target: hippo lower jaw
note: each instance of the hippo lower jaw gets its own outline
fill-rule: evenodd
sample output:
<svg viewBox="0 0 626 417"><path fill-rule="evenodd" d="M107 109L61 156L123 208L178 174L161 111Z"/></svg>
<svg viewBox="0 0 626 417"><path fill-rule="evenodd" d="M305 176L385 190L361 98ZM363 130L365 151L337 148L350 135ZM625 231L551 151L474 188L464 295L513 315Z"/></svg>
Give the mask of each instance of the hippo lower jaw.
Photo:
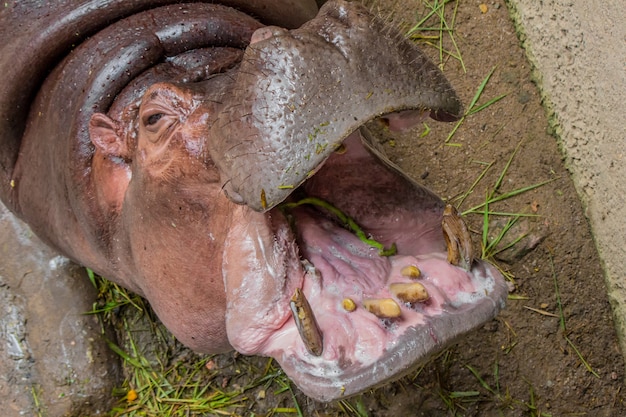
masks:
<svg viewBox="0 0 626 417"><path fill-rule="evenodd" d="M504 305L507 291L502 275L491 265L475 260L468 270L450 264L447 258L446 240L442 231L443 202L429 191L406 178L357 131L346 139L341 152L336 152L283 204L261 215L243 206L239 208L243 226L230 232L226 242L223 270L228 300L226 322L230 344L241 353L273 356L288 375L306 395L324 402L351 395L404 375L463 334L478 327L496 315ZM397 252L390 256L380 256L380 249L365 243L325 208L296 204L304 196L322 199L354 220L370 239L387 248L395 247ZM242 259L254 259L254 265L241 266Z"/></svg>

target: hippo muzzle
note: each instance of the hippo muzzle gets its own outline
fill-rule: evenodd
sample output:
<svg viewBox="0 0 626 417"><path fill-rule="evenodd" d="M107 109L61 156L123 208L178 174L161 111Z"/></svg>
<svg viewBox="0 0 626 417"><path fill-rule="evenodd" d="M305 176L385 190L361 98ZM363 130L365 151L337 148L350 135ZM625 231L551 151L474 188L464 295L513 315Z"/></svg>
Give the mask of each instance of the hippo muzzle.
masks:
<svg viewBox="0 0 626 417"><path fill-rule="evenodd" d="M201 353L231 350L274 357L304 393L323 402L352 395L402 376L465 333L493 318L503 306L508 292L502 276L493 266L473 258L470 234L456 210L402 172L388 158L363 124L380 117L393 130L409 129L428 116L440 121L457 120L463 108L446 78L416 47L357 4L334 0L323 5L316 17L294 30L265 25L231 8L198 3L150 9L109 26L80 45L49 75L33 103L4 201L49 243L78 262L146 297L164 324L185 344ZM141 31L141 44L132 43Z"/></svg>
<svg viewBox="0 0 626 417"><path fill-rule="evenodd" d="M211 143L211 153L220 171L228 181L225 185L227 194L233 201L242 202L256 210L266 210L284 199L292 189L302 184L314 169L331 154L348 134L374 117L404 113L404 119L416 121L421 113L430 114L437 120L454 120L462 114L462 107L454 92L439 70L412 44L384 26L361 7L332 3L321 9L317 17L296 30L266 27L254 32L251 46L247 48L237 78L238 88L234 89L217 121L220 139ZM263 175L256 174L263 166Z"/></svg>

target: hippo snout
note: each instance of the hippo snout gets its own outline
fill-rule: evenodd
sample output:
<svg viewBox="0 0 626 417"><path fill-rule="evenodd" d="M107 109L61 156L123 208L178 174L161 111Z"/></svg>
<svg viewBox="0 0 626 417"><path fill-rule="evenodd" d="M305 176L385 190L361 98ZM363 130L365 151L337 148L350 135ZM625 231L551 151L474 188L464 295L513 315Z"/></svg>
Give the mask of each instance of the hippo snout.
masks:
<svg viewBox="0 0 626 417"><path fill-rule="evenodd" d="M387 28L361 6L351 3L329 2L320 11L317 17L296 30L261 32L260 40L247 48L237 75L236 88L223 104L211 134L219 139L211 142L211 153L223 178L222 182L234 200L258 211L266 211L285 199L293 189L301 185L314 169L330 155L350 133L371 119L389 114L410 111L425 112L439 119L457 119L462 113L462 107L451 86L442 74L419 50L415 45ZM247 140L241 140L241 132L245 132Z"/></svg>

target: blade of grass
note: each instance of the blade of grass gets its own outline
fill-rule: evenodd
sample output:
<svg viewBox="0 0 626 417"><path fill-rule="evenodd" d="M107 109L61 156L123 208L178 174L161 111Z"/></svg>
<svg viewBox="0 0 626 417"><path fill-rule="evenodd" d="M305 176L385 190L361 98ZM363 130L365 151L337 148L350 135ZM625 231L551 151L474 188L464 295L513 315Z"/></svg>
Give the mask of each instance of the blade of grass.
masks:
<svg viewBox="0 0 626 417"><path fill-rule="evenodd" d="M142 365L135 359L129 355L122 349L114 343L108 339L105 339L107 344L111 350L131 365L136 368L142 368Z"/></svg>
<svg viewBox="0 0 626 417"><path fill-rule="evenodd" d="M483 258L492 257L501 252L513 246L527 235L525 234L518 237L504 247L496 250L496 248L504 238L504 237L515 224L521 216L515 216L508 219L508 220L504 227L500 230L497 236L489 243L488 233L489 225L485 226L484 222L489 222L489 218L484 218L483 225L483 245L487 244L483 248ZM484 215L488 217L488 211L485 209ZM486 232L488 236L484 236Z"/></svg>
<svg viewBox="0 0 626 417"><path fill-rule="evenodd" d="M477 177L469 188L468 190L459 197L460 200L456 205L458 209L463 203L468 196L473 192L475 188L478 184L484 177L490 168L493 166L494 162L493 161L489 163L488 164L478 177Z"/></svg>
<svg viewBox="0 0 626 417"><path fill-rule="evenodd" d="M471 212L471 213L467 211L463 212L463 215L468 214L478 214L482 215L487 211L490 216L514 217L521 217L519 218L528 217L541 217L541 215L533 213L528 213L518 212L520 213L512 212L507 212L487 210L476 210Z"/></svg>
<svg viewBox="0 0 626 417"><path fill-rule="evenodd" d="M475 377L483 388L487 390L490 393L495 396L496 396L500 395L490 387L479 374L477 370L475 370L472 366L468 365L466 365L466 367Z"/></svg>
<svg viewBox="0 0 626 417"><path fill-rule="evenodd" d="M362 401L361 397L351 400L339 400L338 404L340 408L346 415L351 416L364 417L368 417L367 410ZM354 400L355 404L352 403Z"/></svg>
<svg viewBox="0 0 626 417"><path fill-rule="evenodd" d="M520 147L522 143L522 141L520 141L517 145L516 147L509 158L495 184L492 190L492 195L499 190L502 183L509 169L512 162Z"/></svg>
<svg viewBox="0 0 626 417"><path fill-rule="evenodd" d="M463 210L463 215L474 213L483 213L477 210L482 209L488 204L492 204L499 201L505 200L523 193L537 188L547 184L559 178L554 178L542 182L525 187L520 188L503 194L499 196L491 198L488 202L484 202L464 211Z"/></svg>
<svg viewBox="0 0 626 417"><path fill-rule="evenodd" d="M476 104L482 95L483 92L486 86L494 72L497 67L495 66L494 66L481 83L478 88L468 107L468 113L466 114L469 114Z"/></svg>
<svg viewBox="0 0 626 417"><path fill-rule="evenodd" d="M445 144L449 142L467 117L477 113L492 105L507 96L504 94L496 97L477 107L475 106L480 99L483 93L485 88L494 72L497 67L495 65L483 80L478 88L471 101L466 112L457 123L448 136L445 141Z"/></svg>
<svg viewBox="0 0 626 417"><path fill-rule="evenodd" d="M552 256L553 255L549 254L550 263L555 287L555 291L559 316L560 326L563 332L564 337L567 342L570 346L575 352L579 358L581 362L589 372L597 378L601 377L598 375L584 358L582 354L570 339L567 335L565 317L561 300L557 277Z"/></svg>
<svg viewBox="0 0 626 417"><path fill-rule="evenodd" d="M85 268L87 273L88 278L93 286L97 291L98 287L98 286L96 282L96 277L94 272L89 268Z"/></svg>
<svg viewBox="0 0 626 417"><path fill-rule="evenodd" d="M479 112L488 107L494 104L507 96L507 94L503 94L491 99L485 103L477 107L472 108L471 111L468 112L467 116L469 116Z"/></svg>
<svg viewBox="0 0 626 417"><path fill-rule="evenodd" d="M497 359L494 364L494 378L496 385L496 390L499 394L500 391L499 376L499 365Z"/></svg>
<svg viewBox="0 0 626 417"><path fill-rule="evenodd" d="M482 232L481 241L482 259L486 259L486 249L489 245L489 206L488 208L489 202L488 194L486 194L485 209L483 213Z"/></svg>

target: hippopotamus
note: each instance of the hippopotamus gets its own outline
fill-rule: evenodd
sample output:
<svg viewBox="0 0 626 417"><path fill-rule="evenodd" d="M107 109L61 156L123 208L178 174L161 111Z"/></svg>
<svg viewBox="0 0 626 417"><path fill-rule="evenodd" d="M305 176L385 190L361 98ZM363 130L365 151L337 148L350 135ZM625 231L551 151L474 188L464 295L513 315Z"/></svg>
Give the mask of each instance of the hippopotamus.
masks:
<svg viewBox="0 0 626 417"><path fill-rule="evenodd" d="M404 375L462 335L492 319L504 305L508 290L499 270L473 256L470 234L458 212L394 165L364 124L376 118L391 130L408 130L427 117L443 122L460 119L464 109L449 82L416 45L357 3L332 0L319 7L315 1L272 0L264 2L178 3L161 0L66 0L55 2L52 14L47 2L19 2L7 4L0 19L2 36L0 103L0 195L5 205L49 245L74 261L146 298L164 325L185 345L197 352L216 353L236 350L244 354L273 356L305 395L324 401L350 396Z"/></svg>

